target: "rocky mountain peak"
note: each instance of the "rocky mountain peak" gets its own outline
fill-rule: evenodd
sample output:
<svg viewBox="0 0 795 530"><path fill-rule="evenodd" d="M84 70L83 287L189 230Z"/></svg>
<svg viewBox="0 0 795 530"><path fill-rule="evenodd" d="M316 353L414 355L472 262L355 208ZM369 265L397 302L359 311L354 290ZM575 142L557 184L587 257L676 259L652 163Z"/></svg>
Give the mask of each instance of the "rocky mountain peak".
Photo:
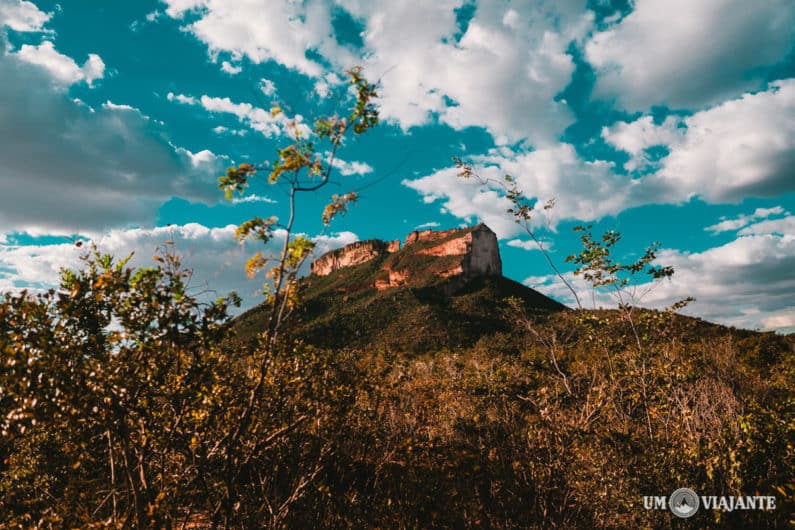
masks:
<svg viewBox="0 0 795 530"><path fill-rule="evenodd" d="M402 248L399 240L387 242L375 239L357 242L327 253L316 259L311 266L312 275L325 276L333 272L381 258L382 262L373 286L380 290L410 283L415 279L432 277L448 279L454 278L467 279L482 276L502 276L502 265L496 235L489 227L482 223L471 227L437 231L433 230L413 231L407 235Z"/></svg>

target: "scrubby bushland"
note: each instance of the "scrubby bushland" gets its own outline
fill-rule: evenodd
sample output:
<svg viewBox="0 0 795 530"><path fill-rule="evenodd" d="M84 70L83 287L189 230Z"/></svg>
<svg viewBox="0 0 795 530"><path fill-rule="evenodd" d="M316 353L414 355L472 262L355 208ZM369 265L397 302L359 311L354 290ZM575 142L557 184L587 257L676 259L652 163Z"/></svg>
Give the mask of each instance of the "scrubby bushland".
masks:
<svg viewBox="0 0 795 530"><path fill-rule="evenodd" d="M261 364L262 349L240 350L216 337L227 301L203 308L185 294L177 270L166 266L135 272L100 255L89 259L87 270L65 276L61 291L36 297L7 296L0 305L2 408L0 526L25 528L98 527L349 527L638 528L671 526L671 513L643 510L642 495L661 495L685 484L703 495L773 494L779 498L776 512L700 512L688 523L703 527L778 528L792 515L794 357L792 338L726 329L666 313L639 311L634 329L644 337L645 364L638 357L634 333L619 311L561 312L531 323L540 334L512 354L496 353L485 340L467 350L432 352L408 358L375 351L320 350L300 343L278 345ZM248 406L249 390L262 379L262 393L244 431L229 444Z"/></svg>
<svg viewBox="0 0 795 530"><path fill-rule="evenodd" d="M702 338L684 321L656 323L657 313L645 313L643 328L662 326L662 332L648 342L649 358L644 368L637 360L630 331L614 311L588 315L586 323L576 313L560 313L544 324L548 337L556 336L556 360L551 361L546 343L540 341L517 356L495 355L488 347L456 352L439 352L420 359L395 359L384 353L362 357L362 384L339 454L325 480L331 491L328 526L382 527L605 528L649 528L676 525L670 512L645 511L642 495L666 495L684 484L705 495L769 494L778 496L777 512L700 512L688 524L696 527L775 528L783 526L792 514L793 424L792 389L794 363L792 339L763 335L738 339L726 330L714 337ZM741 360L749 350L766 341L776 341L779 358L761 369Z"/></svg>
<svg viewBox="0 0 795 530"><path fill-rule="evenodd" d="M302 302L297 272L311 250L311 241L293 232L296 193L318 189L327 182L334 160L322 164L313 143L296 131L294 144L280 151L268 179L290 190L290 220L255 218L239 227L238 238L283 239L277 256L254 255L248 272L268 269L271 289L261 312L264 333L255 342L231 340L226 312L234 297L203 305L189 293L187 273L171 247L156 256L157 266L135 270L107 255L88 253L83 271L64 271L59 289L38 295L4 295L0 308L0 528L666 528L671 527L780 528L792 520L795 419L795 339L728 329L665 312L644 311L620 298L618 310L527 314L516 299L503 298L499 284L460 299L455 311L474 315L482 304L502 307L511 324L492 333L478 329L475 346L444 350L412 348L411 337L434 345L439 338L406 333L407 357L364 343L355 348L319 349L281 331ZM692 521L676 521L669 512L643 510L642 495L665 495L685 485L704 495L777 495L777 511L698 512ZM632 265L619 265L608 256L617 234L594 240L586 229L581 234L584 250L572 259L591 280L620 294L627 274L646 273L657 279L673 271L654 266L653 248ZM332 159L347 130L360 134L376 123L375 90L355 69L350 75L358 99L349 117L318 120L312 138L329 141ZM220 183L228 192L240 191L262 167L242 164L229 170ZM507 195L515 201L514 217L529 231L530 207L509 179ZM349 193L333 197L322 216L326 223L357 198Z"/></svg>

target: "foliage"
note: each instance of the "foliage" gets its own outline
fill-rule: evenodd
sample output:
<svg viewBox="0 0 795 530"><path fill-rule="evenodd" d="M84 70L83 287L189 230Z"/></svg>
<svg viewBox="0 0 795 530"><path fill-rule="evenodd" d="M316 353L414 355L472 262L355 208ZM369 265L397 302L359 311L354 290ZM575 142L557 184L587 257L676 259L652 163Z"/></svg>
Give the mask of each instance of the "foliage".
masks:
<svg viewBox="0 0 795 530"><path fill-rule="evenodd" d="M84 271L65 275L61 291L39 297L7 295L0 307L3 422L0 527L270 527L415 527L432 528L667 527L672 515L642 509L643 494L666 494L684 484L703 494L777 494L779 509L774 512L699 512L693 524L699 527L780 528L792 513L791 472L793 464L795 340L722 328L682 317L658 319L660 312L640 312L639 334L650 333L644 390L633 338L617 311L559 312L537 317L533 324L547 335L506 339L514 354L497 354L494 340L481 341L468 348L404 357L371 349L327 351L296 342L275 350L259 373L261 348L240 349L217 337L223 306L199 307L163 266L136 272L95 256ZM227 445L247 406L247 391L263 376L262 396L235 446ZM124 313L137 316L110 330L101 326ZM556 337L556 367L548 355L549 337ZM160 320L176 323L177 332L163 334ZM644 400L650 412L653 440L648 437ZM480 306L499 299L496 292L473 304ZM143 504L136 508L135 487Z"/></svg>
<svg viewBox="0 0 795 530"><path fill-rule="evenodd" d="M682 319L673 314L693 300L690 296L661 311L647 311L636 307L658 282L672 277L674 269L656 263L660 243L654 243L633 263L623 264L615 260L614 249L622 235L612 230L595 239L589 226L575 226L583 250L566 258L594 290L604 290L614 298L619 309L605 312L585 311L574 288L557 267L530 225L538 206L519 189L516 179L506 174L502 180L483 179L462 159L454 159L462 178L500 187L511 206L507 211L536 244L555 273L573 295L579 310L565 316L573 322L562 329L527 313L516 300L508 300L509 314L536 339L535 361L546 367L548 384L519 398L532 404L541 417L539 445L548 462L534 470L542 497L562 493L555 503L535 506L542 515L552 514L550 520L534 522L540 526L637 527L665 525L663 514L632 512L640 495L665 493L683 485L718 495L738 495L761 491L783 495L784 514L744 514L702 513L698 516L701 526L775 527L788 519L792 511L792 484L793 446L783 442L793 434L792 384L784 385L785 407L772 400L762 407L766 411L759 416L757 395L742 382L742 377L760 377L764 372L747 373L748 366L737 362L738 355L755 363L786 358L789 367L792 362L792 341L776 344L773 355L761 353L749 356L744 347L740 352L727 336L693 346L693 330L681 330ZM765 430L764 442L750 442L748 434ZM746 421L748 410L758 423L752 428ZM631 471L613 465L613 461L628 464ZM551 200L542 208L545 212L555 205ZM650 276L650 282L638 282L640 276Z"/></svg>
<svg viewBox="0 0 795 530"><path fill-rule="evenodd" d="M265 304L230 324L226 310L240 301L233 295L205 305L192 295L189 276L171 244L154 257L155 266L136 269L93 248L80 271L63 271L59 290L3 295L0 307L0 528L666 528L678 524L668 512L643 509L642 495L663 495L685 485L704 495L777 495L777 511L700 511L686 524L701 528L780 528L794 519L795 338L730 329L663 311L648 311L621 301L618 310L565 311L555 304L544 307L540 295L504 278L480 279L450 291L441 282L377 291L371 287L384 262L397 269L426 266L418 255L399 253L299 283L295 274L312 250L312 241L292 232L294 202L289 222L257 217L240 226L236 237L270 242L280 227L287 234L277 256L255 255L249 271L267 269L272 290ZM619 264L610 255L619 234L596 239L582 229L583 252L572 258L588 281L619 293L639 274L663 280L673 270L657 267L654 244L635 264ZM296 126L295 144L282 150L269 177L295 194L326 182L334 161L323 163ZM335 149L349 127L359 134L376 123L375 90L355 69L350 74L358 98L350 116L317 121L313 139L331 141ZM221 179L226 191L239 193L261 168L242 163ZM512 179L506 179L513 214L529 231L532 208ZM243 324L259 326L253 341L239 341ZM351 195L334 198L331 213L343 213Z"/></svg>
<svg viewBox="0 0 795 530"><path fill-rule="evenodd" d="M507 174L500 180L485 178L479 175L471 164L466 163L459 157L453 157L453 161L459 170L459 177L466 179L473 179L484 185L495 185L502 189L505 197L511 204L511 208L507 209L507 212L532 240L547 262L550 268L572 295L579 310L583 308L578 293L559 269L541 240L537 236L533 226L533 221L536 210L536 202L527 197L519 187L515 178ZM546 215L555 205L555 199L551 198L544 205L542 209Z"/></svg>
<svg viewBox="0 0 795 530"><path fill-rule="evenodd" d="M269 266L264 287L266 294L266 302L271 308L266 329L266 350L272 347L278 337L280 327L298 303L295 285L301 267L313 250L313 243L308 239L293 232L296 218L296 194L318 191L327 184L335 166L336 154L349 132L360 135L378 124L377 85L369 83L358 66L348 70L350 86L357 97L347 117L331 116L317 119L310 134L306 135L296 120L290 121L290 132L295 142L278 150L278 157L270 168L267 181L271 185L286 185L289 198L289 216L285 224L274 217L263 219L256 217L240 225L235 235L239 242L251 237L265 244L274 239L274 230L281 229L279 236L282 240L281 251L276 255L267 256L259 251L246 263L246 273L250 278ZM254 165L245 163L228 169L226 175L219 177L219 186L230 199L234 193L243 194L251 179L270 166L266 164ZM326 227L336 215L346 213L348 206L356 201L358 196L354 191L339 195L335 193L321 215ZM327 160L323 160L317 142L329 143ZM272 107L271 114L275 116L283 112L280 107Z"/></svg>
<svg viewBox="0 0 795 530"><path fill-rule="evenodd" d="M186 427L190 419L202 414L216 358L204 354L219 337L229 304L239 303L235 295L204 306L187 292L188 272L182 268L178 257L169 251L154 257L161 265L136 270L126 267L129 258L117 261L95 250L84 258L87 267L80 272L63 271L60 290L37 295L6 295L0 307L0 349L4 354L0 382L3 415L1 451L5 469L0 484L0 514L22 526L80 526L86 522L105 520L114 525L126 520L141 526L159 524L170 512L166 504L179 504L189 489L182 467L190 444ZM162 458L172 452L174 459Z"/></svg>

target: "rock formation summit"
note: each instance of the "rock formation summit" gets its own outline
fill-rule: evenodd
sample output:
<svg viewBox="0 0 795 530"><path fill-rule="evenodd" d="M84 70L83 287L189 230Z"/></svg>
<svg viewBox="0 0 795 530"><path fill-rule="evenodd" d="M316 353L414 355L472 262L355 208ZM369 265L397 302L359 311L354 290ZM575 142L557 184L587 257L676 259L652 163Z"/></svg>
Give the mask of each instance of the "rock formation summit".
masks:
<svg viewBox="0 0 795 530"><path fill-rule="evenodd" d="M289 335L316 346L334 348L384 348L388 350L417 353L437 351L441 348L470 347L482 340L490 344L498 337L524 333L500 311L508 297L518 301L529 314L536 315L565 310L565 306L528 287L503 276L497 237L485 224L470 227L441 231L427 230L410 232L404 241L365 240L351 244L318 257L311 265L311 274L299 280L297 294L301 302L289 324ZM269 309L263 304L240 315L235 321L236 333L241 340L254 339L263 329Z"/></svg>
<svg viewBox="0 0 795 530"><path fill-rule="evenodd" d="M483 276L502 276L502 265L496 235L489 227L482 223L473 227L441 231L427 230L410 232L402 246L399 240L388 242L375 239L357 242L327 253L316 259L311 266L311 274L318 276L326 276L334 272L385 257L382 261L372 287L382 290L407 284L426 283L433 279L456 279L464 281Z"/></svg>

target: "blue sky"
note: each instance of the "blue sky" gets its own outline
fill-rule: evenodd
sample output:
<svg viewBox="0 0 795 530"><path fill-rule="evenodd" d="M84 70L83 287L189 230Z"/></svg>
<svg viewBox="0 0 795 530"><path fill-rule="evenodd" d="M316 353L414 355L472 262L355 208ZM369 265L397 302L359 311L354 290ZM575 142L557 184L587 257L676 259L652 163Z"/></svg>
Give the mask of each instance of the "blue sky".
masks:
<svg viewBox="0 0 795 530"><path fill-rule="evenodd" d="M343 146L340 165L329 187L301 199L298 229L316 239L319 252L362 238L396 239L419 226L445 228L484 221L499 235L505 274L566 302L570 301L540 255L505 214L506 203L498 191L459 180L450 157L463 156L485 176L513 175L527 194L543 202L554 196L557 205L550 219L538 214L537 232L550 246L552 258L570 274L562 258L578 249L571 227L585 222L624 233L619 250L627 260L652 241L662 242L661 262L675 266L676 276L645 295L640 304L659 307L688 295L698 298L687 313L730 325L784 331L795 330L795 22L795 4L788 0L487 1L387 2L368 0L147 0L109 3L0 0L0 291L53 286L59 267L78 264L72 237L92 238L105 250L120 254L136 249L137 264L146 264L157 245L171 237L194 271L195 289L237 290L251 306L262 280L246 280L242 264L256 248L232 243L233 226L255 215L285 215L284 189L255 182L244 201L226 202L215 181L229 164L273 160L276 148L289 142L285 119L299 116L307 123L349 101L343 71L360 64L369 78L381 80L381 126ZM362 200L324 231L319 213L331 194L353 190ZM276 103L286 114L274 119L268 111Z"/></svg>

